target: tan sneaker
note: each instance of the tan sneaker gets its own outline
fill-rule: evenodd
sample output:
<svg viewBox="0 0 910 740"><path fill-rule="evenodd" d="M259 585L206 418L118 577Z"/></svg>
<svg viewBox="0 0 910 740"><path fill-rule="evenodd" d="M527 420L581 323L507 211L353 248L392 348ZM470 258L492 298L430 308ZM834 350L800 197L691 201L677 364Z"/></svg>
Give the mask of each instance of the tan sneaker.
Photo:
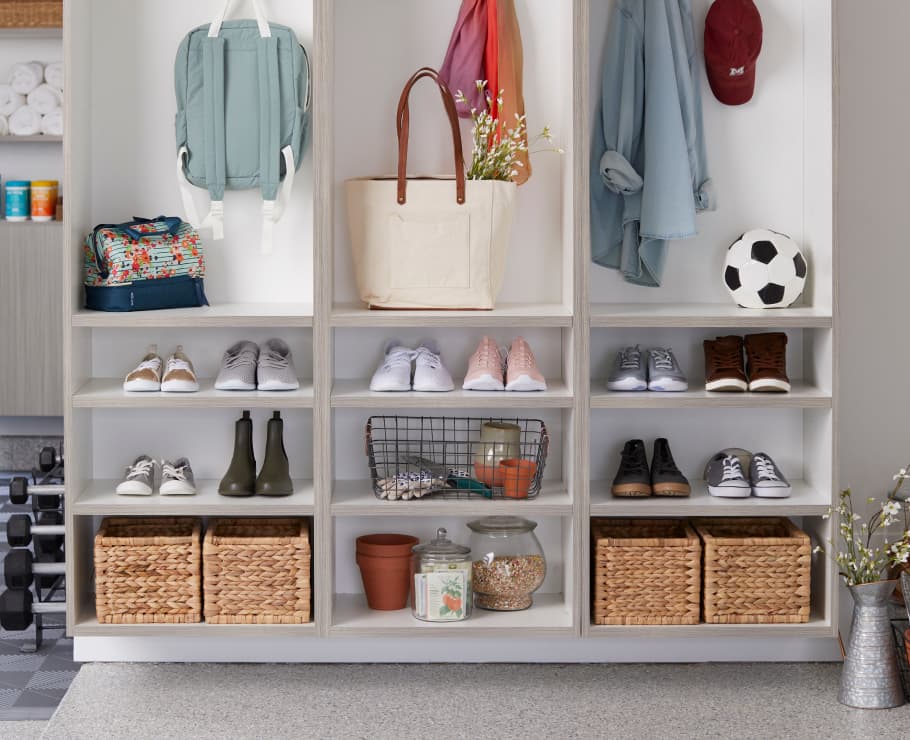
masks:
<svg viewBox="0 0 910 740"><path fill-rule="evenodd" d="M174 353L168 358L164 375L161 385L161 392L195 392L199 390L199 386L193 366L188 357L184 354L182 345L178 345Z"/></svg>
<svg viewBox="0 0 910 740"><path fill-rule="evenodd" d="M157 345L153 344L148 346L148 351L138 366L131 371L126 377L123 384L123 390L127 392L151 392L161 390L162 359L157 352Z"/></svg>
<svg viewBox="0 0 910 740"><path fill-rule="evenodd" d="M786 371L786 350L788 339L786 334L782 332L764 333L745 336L745 347L749 380L749 390L755 392L790 392L791 386Z"/></svg>
<svg viewBox="0 0 910 740"><path fill-rule="evenodd" d="M529 345L520 335L513 340L507 359L506 390L520 392L545 391L547 387L545 379L538 367L533 353Z"/></svg>
<svg viewBox="0 0 910 740"><path fill-rule="evenodd" d="M495 341L488 336L484 336L469 361L469 367L463 383L463 390L490 391L499 391L504 390L502 360L499 348Z"/></svg>

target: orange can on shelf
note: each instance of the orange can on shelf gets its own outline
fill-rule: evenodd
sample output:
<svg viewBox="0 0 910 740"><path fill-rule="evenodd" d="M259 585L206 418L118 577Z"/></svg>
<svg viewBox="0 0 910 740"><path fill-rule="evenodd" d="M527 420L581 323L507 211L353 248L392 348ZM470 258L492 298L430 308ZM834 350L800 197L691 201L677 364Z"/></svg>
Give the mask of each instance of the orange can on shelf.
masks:
<svg viewBox="0 0 910 740"><path fill-rule="evenodd" d="M58 181L32 181L31 186L31 215L33 221L50 221L55 220L56 214L58 195Z"/></svg>

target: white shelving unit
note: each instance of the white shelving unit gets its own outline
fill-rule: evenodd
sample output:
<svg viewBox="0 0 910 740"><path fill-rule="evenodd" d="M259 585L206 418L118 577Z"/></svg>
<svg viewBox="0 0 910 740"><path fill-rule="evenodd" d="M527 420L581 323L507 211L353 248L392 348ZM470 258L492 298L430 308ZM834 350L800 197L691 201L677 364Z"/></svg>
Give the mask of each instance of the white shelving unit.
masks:
<svg viewBox="0 0 910 740"><path fill-rule="evenodd" d="M226 241L205 241L209 308L120 314L91 312L81 308L81 240L94 223L163 212L181 213L173 165L171 59L184 30L208 22L222 2L95 0L87 10L65 1L69 95L92 104L70 107L66 124L68 301L66 307L69 627L82 659L112 654L93 640L122 638L123 656L171 655L183 635L190 659L230 660L235 654L221 636L261 642L263 660L304 659L311 644L339 659L351 659L351 637L361 660L399 643L409 656L451 656L452 644L476 647L484 637L515 645L514 660L553 659L569 641L584 645L586 660L665 659L672 655L714 655L741 637L744 655L762 639L762 655L781 655L797 641L819 638L833 651L837 620L834 570L821 560L813 564L812 618L808 624L603 627L590 624L590 517L792 516L815 537L827 539L829 523L821 517L833 500L837 395L832 152L832 9L826 0L769 0L757 98L743 108L725 108L702 83L709 157L722 208L699 217L699 237L672 245L663 288L636 288L591 263L588 222L589 148L610 0L522 0L518 5L525 51L525 95L531 128L550 124L566 154L535 156L532 180L520 190L504 288L494 311L370 311L357 301L342 186L347 177L391 173L396 161L394 114L402 84L418 66L441 63L460 0L267 0L269 18L293 27L309 52L314 71L312 140L272 256L258 254L258 193L228 194ZM93 607L91 543L100 516L111 515L302 516L312 517L314 622L304 626L98 625ZM457 541L468 541L467 521L505 512L535 519L549 567L532 609L517 613L476 612L464 623L440 626L367 609L354 556L354 538L368 532L407 532L426 540L440 525ZM509 416L544 420L551 440L541 493L531 501L450 500L382 501L373 495L364 454L364 423L375 414L434 416ZM367 385L388 339L414 347L424 337L436 338L458 386L473 348L485 333L504 346L519 334L530 342L550 385L545 393L372 393ZM732 305L719 282L723 250L743 231L761 225L788 232L804 246L812 274L801 306L777 311L745 311ZM786 331L792 391L786 395L705 393L701 344L707 337L766 330ZM234 418L252 408L258 460L266 419L273 408L282 410L296 493L287 499L224 499L216 485L230 458ZM262 341L273 334L291 343L302 385L294 394L220 393L211 386L222 351L240 338ZM614 500L608 490L625 439L666 436L694 491L687 499ZM780 500L710 498L701 477L705 459L726 445L768 450L793 481L793 496ZM686 393L609 393L603 382L618 348L672 346L691 380ZM190 456L202 485L196 497L130 499L112 493L122 466L141 452ZM124 394L120 380L151 342L163 353L183 343L203 380L197 395ZM437 95L428 84L412 95L410 161L416 172L449 172L452 166ZM93 119L89 113L139 84L158 103L128 132L115 117ZM120 165L139 158L146 164L139 184ZM121 27L143 27L138 39L106 32ZM93 54L89 39L103 36L114 46ZM709 0L694 0L696 27L703 21ZM651 637L667 638L659 652L648 646ZM420 643L386 641L420 636ZM824 651L806 647L806 660Z"/></svg>

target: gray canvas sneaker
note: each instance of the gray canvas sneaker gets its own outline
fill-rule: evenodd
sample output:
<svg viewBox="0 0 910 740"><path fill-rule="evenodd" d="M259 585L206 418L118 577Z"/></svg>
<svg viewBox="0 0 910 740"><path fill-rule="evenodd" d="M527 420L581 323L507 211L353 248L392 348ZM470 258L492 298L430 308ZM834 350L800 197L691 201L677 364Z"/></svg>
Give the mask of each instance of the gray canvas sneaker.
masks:
<svg viewBox="0 0 910 740"><path fill-rule="evenodd" d="M640 349L638 345L625 348L617 353L613 369L607 381L607 389L611 391L644 391L648 389L647 374Z"/></svg>
<svg viewBox="0 0 910 740"><path fill-rule="evenodd" d="M662 392L681 392L689 389L687 380L670 348L655 348L648 351L648 390Z"/></svg>
<svg viewBox="0 0 910 740"><path fill-rule="evenodd" d="M152 494L155 480L156 463L149 455L141 455L129 466L125 470L123 480L116 486L116 493L120 495L138 495L147 496Z"/></svg>
<svg viewBox="0 0 910 740"><path fill-rule="evenodd" d="M194 495L196 491L193 472L189 460L183 456L174 462L162 461L162 477L159 491L161 495Z"/></svg>
<svg viewBox="0 0 910 740"><path fill-rule="evenodd" d="M725 451L720 451L710 459L706 468L706 478L709 494L719 497L738 498L747 498L751 495L752 487L749 480L745 477L740 459L736 455L730 454Z"/></svg>
<svg viewBox="0 0 910 740"><path fill-rule="evenodd" d="M792 490L791 486L771 457L765 453L759 452L753 455L750 466L750 475L752 492L756 497L775 498L785 498L790 496Z"/></svg>

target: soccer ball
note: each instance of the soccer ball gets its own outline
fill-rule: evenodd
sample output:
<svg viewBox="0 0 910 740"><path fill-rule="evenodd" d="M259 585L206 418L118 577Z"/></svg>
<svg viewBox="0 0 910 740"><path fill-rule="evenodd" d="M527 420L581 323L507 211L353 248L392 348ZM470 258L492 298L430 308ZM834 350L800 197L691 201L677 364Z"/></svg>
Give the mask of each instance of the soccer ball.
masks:
<svg viewBox="0 0 910 740"><path fill-rule="evenodd" d="M745 233L727 249L724 267L724 283L735 302L743 308L778 308L790 306L802 295L807 273L807 264L797 244L787 236L767 229L756 229Z"/></svg>

